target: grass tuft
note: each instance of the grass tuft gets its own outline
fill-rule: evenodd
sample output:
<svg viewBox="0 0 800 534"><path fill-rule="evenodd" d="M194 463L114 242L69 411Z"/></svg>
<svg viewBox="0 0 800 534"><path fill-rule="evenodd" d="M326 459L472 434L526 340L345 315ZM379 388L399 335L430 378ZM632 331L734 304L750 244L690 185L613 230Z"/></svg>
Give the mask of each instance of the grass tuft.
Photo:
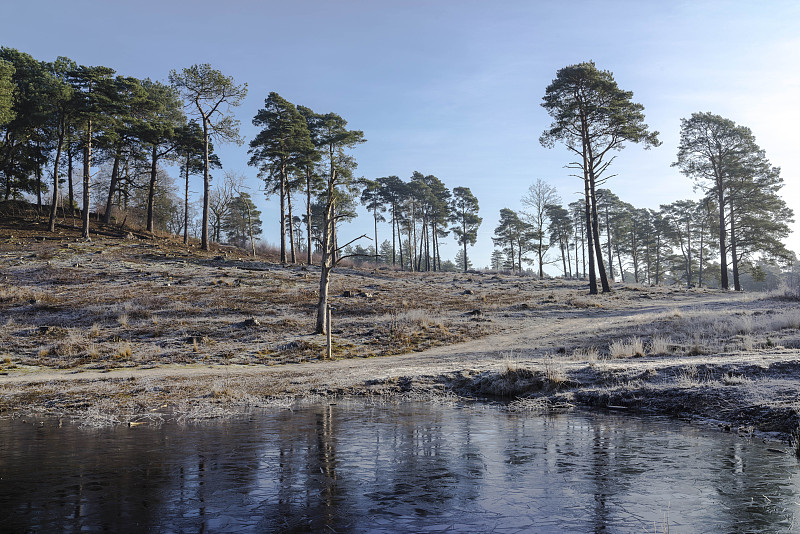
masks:
<svg viewBox="0 0 800 534"><path fill-rule="evenodd" d="M612 341L609 345L609 358L620 358L640 357L645 355L645 351L644 344L641 338L634 336L624 341L618 340Z"/></svg>
<svg viewBox="0 0 800 534"><path fill-rule="evenodd" d="M673 344L670 338L667 338L658 336L652 338L648 346L648 350L651 355L660 355L658 356L668 355L672 353Z"/></svg>

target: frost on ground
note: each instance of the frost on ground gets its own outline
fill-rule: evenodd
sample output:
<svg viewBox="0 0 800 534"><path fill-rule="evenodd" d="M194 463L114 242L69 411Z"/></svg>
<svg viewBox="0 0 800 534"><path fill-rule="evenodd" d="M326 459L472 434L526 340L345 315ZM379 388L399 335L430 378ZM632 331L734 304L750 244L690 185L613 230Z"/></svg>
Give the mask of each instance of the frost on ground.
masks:
<svg viewBox="0 0 800 534"><path fill-rule="evenodd" d="M509 410L537 412L583 405L710 418L741 428L789 433L797 429L800 400L800 314L797 303L774 296L616 284L609 295L589 296L584 281L547 280L493 273L407 273L385 268L338 268L332 281L334 361L323 361L325 337L312 335L318 277L315 267L282 266L263 258L250 258L228 249L205 253L166 239L96 238L91 242L15 230L15 236L0 227L0 411L6 414L45 413L76 416L89 425L150 423L169 418L192 420L223 416L265 406L289 406L300 399L357 396L451 402L456 398L477 397L510 400Z"/></svg>

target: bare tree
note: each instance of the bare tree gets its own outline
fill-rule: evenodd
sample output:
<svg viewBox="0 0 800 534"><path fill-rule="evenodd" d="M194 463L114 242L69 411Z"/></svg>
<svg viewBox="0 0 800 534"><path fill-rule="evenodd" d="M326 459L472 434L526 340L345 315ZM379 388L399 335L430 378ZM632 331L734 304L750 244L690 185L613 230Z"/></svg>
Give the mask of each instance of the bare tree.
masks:
<svg viewBox="0 0 800 534"><path fill-rule="evenodd" d="M244 178L243 176L230 171L226 171L223 179L219 185L210 191L209 196L208 207L210 211L210 225L212 229L211 236L215 242L220 242L220 238L222 222L229 209L232 200L236 194L236 191L241 189Z"/></svg>
<svg viewBox="0 0 800 534"><path fill-rule="evenodd" d="M551 244L546 233L547 221L547 205L561 205L561 199L557 194L556 189L539 178L535 183L530 186L527 193L521 200L527 210L523 211L525 221L531 228L535 242L534 247L537 257L539 269L539 277L544 278L543 267L545 261L545 256Z"/></svg>

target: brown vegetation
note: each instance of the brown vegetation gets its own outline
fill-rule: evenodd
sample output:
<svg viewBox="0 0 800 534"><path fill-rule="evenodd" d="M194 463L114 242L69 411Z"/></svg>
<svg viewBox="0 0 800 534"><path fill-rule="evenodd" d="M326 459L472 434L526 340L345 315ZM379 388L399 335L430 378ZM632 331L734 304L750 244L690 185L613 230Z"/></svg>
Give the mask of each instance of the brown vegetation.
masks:
<svg viewBox="0 0 800 534"><path fill-rule="evenodd" d="M0 219L0 412L76 414L94 423L135 422L167 417L200 418L322 395L373 395L434 398L492 396L512 402L510 409L534 411L579 405L698 416L722 420L742 428L793 432L798 424L800 389L800 314L794 301L776 297L693 289L616 285L612 294L588 296L586 283L490 273L408 273L385 269L339 268L332 281L334 362L323 362L325 337L313 335L318 269L312 266L280 266L271 258L253 258L227 247L205 252L174 240L105 227L88 242L78 238L79 229L64 223L53 236L35 218Z"/></svg>

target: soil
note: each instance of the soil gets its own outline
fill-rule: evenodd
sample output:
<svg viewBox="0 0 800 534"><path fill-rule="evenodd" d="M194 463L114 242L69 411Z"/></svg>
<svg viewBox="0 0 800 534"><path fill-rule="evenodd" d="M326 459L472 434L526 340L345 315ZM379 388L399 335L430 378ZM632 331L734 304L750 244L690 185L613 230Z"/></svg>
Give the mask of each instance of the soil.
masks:
<svg viewBox="0 0 800 534"><path fill-rule="evenodd" d="M32 211L7 204L0 206L0 415L15 417L37 415L75 416L87 424L109 424L225 416L262 406L289 405L299 399L362 396L429 399L486 398L509 403L509 409L540 411L580 406L704 419L738 433L773 432L788 438L800 425L800 308L797 301L774 295L616 283L610 294L589 296L586 281L536 278L508 273L406 273L387 267L338 267L333 274L333 360L325 360L325 337L312 334L320 271L313 266L279 264L273 256L251 257L235 248L214 246L212 251L201 251L197 244L114 226L94 225L91 241L80 240L77 220L62 219L54 235Z"/></svg>

